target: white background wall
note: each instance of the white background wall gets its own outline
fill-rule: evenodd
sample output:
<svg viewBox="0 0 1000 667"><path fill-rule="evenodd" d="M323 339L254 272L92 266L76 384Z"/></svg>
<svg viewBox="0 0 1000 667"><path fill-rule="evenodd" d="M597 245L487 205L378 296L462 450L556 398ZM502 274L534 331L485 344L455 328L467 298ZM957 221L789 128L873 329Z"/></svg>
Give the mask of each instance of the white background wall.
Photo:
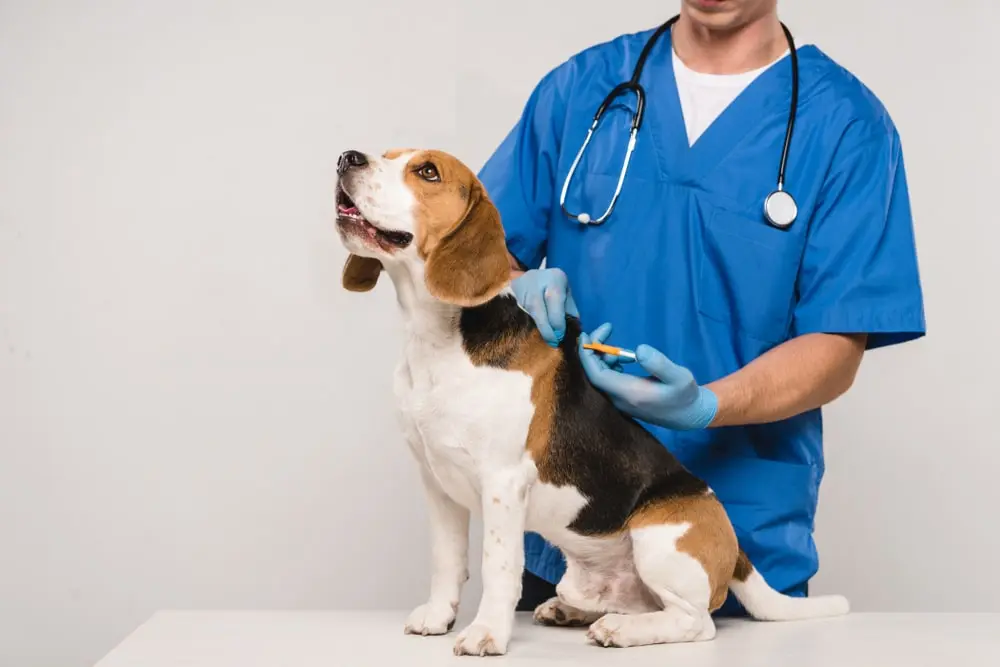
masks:
<svg viewBox="0 0 1000 667"><path fill-rule="evenodd" d="M423 600L427 577L425 516L416 477L390 414L390 376L397 344L395 301L388 282L369 296L351 295L338 288L343 253L332 229L332 183L337 153L347 148L377 150L396 145L433 146L453 151L477 168L502 138L540 75L588 44L654 25L677 7L662 1L507 0L503 2L324 1L6 1L0 2L0 666L89 666L157 608L406 608ZM925 341L871 354L853 391L827 411L828 470L817 531L823 565L815 589L844 591L859 610L1000 610L1000 579L996 575L999 444L990 407L1000 370L996 190L1000 124L993 43L1000 10L988 0L915 3L856 0L782 0L781 13L801 43L815 42L877 91L901 130L911 185L929 326Z"/></svg>

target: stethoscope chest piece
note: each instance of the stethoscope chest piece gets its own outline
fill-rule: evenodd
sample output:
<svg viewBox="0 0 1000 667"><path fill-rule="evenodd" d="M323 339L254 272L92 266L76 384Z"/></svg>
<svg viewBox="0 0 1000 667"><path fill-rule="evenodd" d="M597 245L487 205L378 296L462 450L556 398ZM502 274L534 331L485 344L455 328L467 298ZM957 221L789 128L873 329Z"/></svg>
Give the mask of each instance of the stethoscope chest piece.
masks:
<svg viewBox="0 0 1000 667"><path fill-rule="evenodd" d="M786 229L790 227L795 220L797 215L797 205L793 197L783 190L774 190L765 200L764 205L764 214L769 224L779 229Z"/></svg>

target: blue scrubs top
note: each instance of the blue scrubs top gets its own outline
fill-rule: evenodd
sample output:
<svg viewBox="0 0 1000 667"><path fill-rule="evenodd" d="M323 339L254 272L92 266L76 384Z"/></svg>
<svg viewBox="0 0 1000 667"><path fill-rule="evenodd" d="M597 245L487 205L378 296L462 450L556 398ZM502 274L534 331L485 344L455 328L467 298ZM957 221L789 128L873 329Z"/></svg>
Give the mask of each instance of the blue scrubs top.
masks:
<svg viewBox="0 0 1000 667"><path fill-rule="evenodd" d="M762 201L775 187L791 92L789 56L763 72L689 148L675 83L669 34L664 35L649 56L641 81L647 92L646 116L620 198L610 218L601 226L584 226L562 214L558 201L564 179L601 101L615 85L628 79L652 29L588 48L548 73L533 91L517 124L479 174L501 214L509 250L525 267L554 266L565 270L586 330L611 321L614 343L633 348L645 342L692 371L702 385L733 373L770 349L795 336L812 333L867 333L869 349L922 337L925 323L906 178L898 133L882 104L861 82L812 45L799 48L800 92L798 115L787 164L786 187L798 202L798 219L784 232L765 224ZM799 596L819 567L813 532L818 492L824 472L821 412L815 410L778 423L682 432L644 425L691 470L706 480L726 507L745 551L772 587ZM634 98L627 95L608 111L575 174L565 203L572 213L603 214L615 187L625 150ZM531 533L526 538L526 569L550 582L557 583L565 568L561 553Z"/></svg>

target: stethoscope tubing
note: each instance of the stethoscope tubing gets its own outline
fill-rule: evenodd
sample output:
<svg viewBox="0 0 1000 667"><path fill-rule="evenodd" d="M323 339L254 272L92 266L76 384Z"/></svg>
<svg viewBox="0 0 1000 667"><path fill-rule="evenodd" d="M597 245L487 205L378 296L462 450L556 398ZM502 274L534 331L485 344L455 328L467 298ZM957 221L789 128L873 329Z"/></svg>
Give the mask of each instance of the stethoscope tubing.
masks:
<svg viewBox="0 0 1000 667"><path fill-rule="evenodd" d="M647 96L640 80L647 58L662 35L674 25L680 16L676 15L661 25L644 45L630 79L615 86L604 99L598 108L584 140L571 165L563 184L560 196L560 208L566 216L583 224L602 224L611 214L620 195L644 117ZM587 213L573 214L565 207L565 200L575 172L608 107L619 97L629 92L636 96L636 109L633 114L628 145L614 193L606 210L597 219L592 219ZM781 27L789 47L792 73L790 106L777 177L777 189L765 199L765 216L771 225L786 230L795 220L795 203L791 196L784 192L786 170L798 107L799 76L797 55L793 35L782 22ZM776 221L769 210L768 205L776 192L784 193L792 208L791 218L786 221Z"/></svg>

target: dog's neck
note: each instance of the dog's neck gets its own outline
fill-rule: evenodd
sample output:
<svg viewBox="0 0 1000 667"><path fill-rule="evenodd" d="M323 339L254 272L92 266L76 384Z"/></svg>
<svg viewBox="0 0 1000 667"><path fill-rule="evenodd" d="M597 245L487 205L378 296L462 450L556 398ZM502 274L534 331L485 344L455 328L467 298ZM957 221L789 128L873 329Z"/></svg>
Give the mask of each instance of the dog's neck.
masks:
<svg viewBox="0 0 1000 667"><path fill-rule="evenodd" d="M455 330L455 324L460 312L459 307L439 301L430 294L425 284L422 265L404 260L400 262L386 263L385 270L394 285L399 306L406 328L413 334L423 337L442 339Z"/></svg>
<svg viewBox="0 0 1000 667"><path fill-rule="evenodd" d="M510 361L513 346L525 337L538 334L532 317L518 305L509 283L494 297L481 305L464 307L444 302L432 295L424 283L423 264L400 262L386 265L385 269L394 285L406 332L406 348L424 359L437 358L437 354L457 344L476 359L476 363L505 368ZM579 327L574 318L568 318L567 330L578 332Z"/></svg>
<svg viewBox="0 0 1000 667"><path fill-rule="evenodd" d="M385 270L393 283L404 322L409 334L432 343L438 343L451 340L458 334L462 307L442 301L431 294L426 286L422 263L404 260L399 262L386 263Z"/></svg>
<svg viewBox="0 0 1000 667"><path fill-rule="evenodd" d="M404 261L396 263L387 263L384 268L394 285L408 340L436 348L453 344L463 336L463 326L481 344L510 334L509 325L519 329L531 326L530 317L516 306L508 283L498 295L486 303L476 307L464 307L442 301L430 293L424 280L423 263ZM516 326L510 318L517 320Z"/></svg>

